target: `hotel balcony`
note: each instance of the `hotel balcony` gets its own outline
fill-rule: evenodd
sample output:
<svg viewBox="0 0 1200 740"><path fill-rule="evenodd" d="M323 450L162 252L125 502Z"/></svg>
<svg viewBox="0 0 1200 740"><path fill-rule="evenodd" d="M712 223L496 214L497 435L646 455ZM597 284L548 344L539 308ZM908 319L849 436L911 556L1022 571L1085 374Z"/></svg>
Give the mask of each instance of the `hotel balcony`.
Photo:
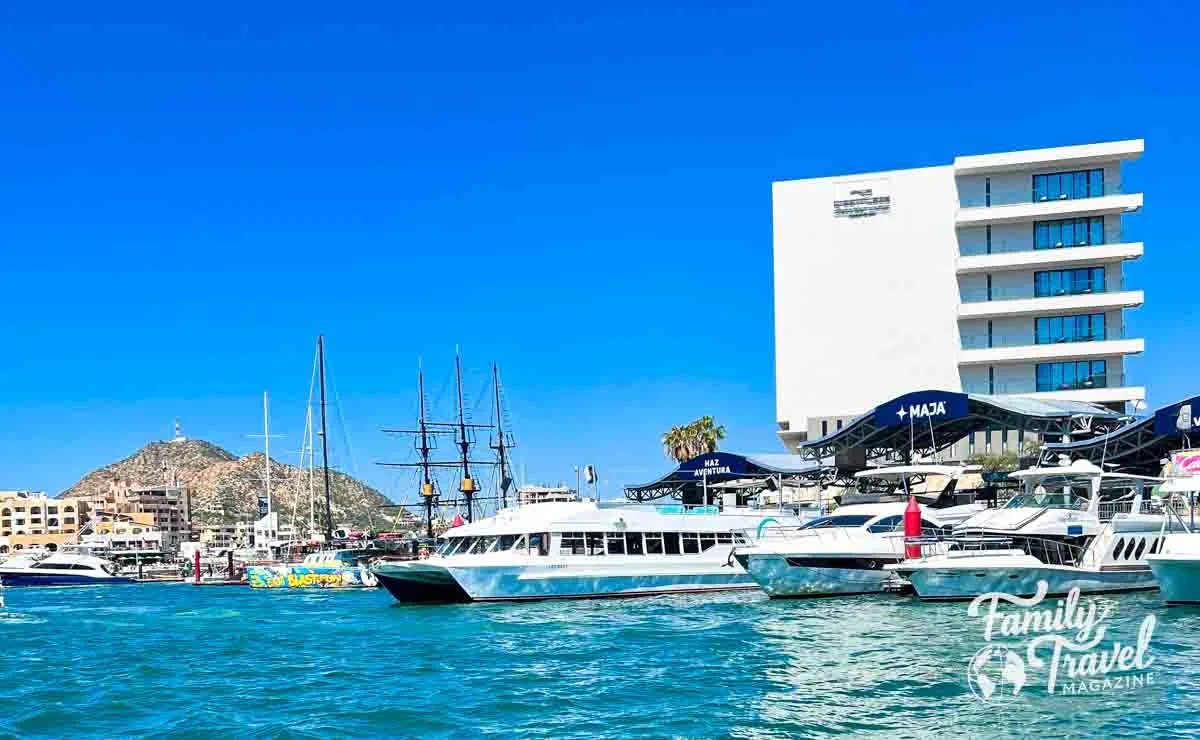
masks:
<svg viewBox="0 0 1200 740"><path fill-rule="evenodd" d="M1120 403L1144 400L1146 395L1145 387L1125 385L1126 379L1122 374L1110 374L1105 376L1096 376L1057 387L1039 387L1036 381L1032 378L1027 381L996 383L964 383L963 392L975 394L1000 395L1015 395L1056 400L1067 400L1097 403Z"/></svg>
<svg viewBox="0 0 1200 740"><path fill-rule="evenodd" d="M1105 284L1076 292L1045 296L1036 296L1031 289L993 289L990 293L982 291L963 292L958 309L958 319L988 318L1029 315L1053 315L1123 309L1141 306L1144 302L1144 292L1140 290L1127 290L1123 279L1112 279Z"/></svg>
<svg viewBox="0 0 1200 740"><path fill-rule="evenodd" d="M1035 249L1031 240L992 243L990 253L978 247L964 248L957 260L957 274L986 273L1021 270L1056 269L1097 265L1137 259L1143 255L1144 245L1140 242L1055 247Z"/></svg>
<svg viewBox="0 0 1200 740"><path fill-rule="evenodd" d="M1137 160L1144 151L1144 139L1127 140L979 155L959 156L954 159L955 176L982 176L1016 172L1056 169L1071 170L1084 169L1116 161Z"/></svg>
<svg viewBox="0 0 1200 740"><path fill-rule="evenodd" d="M1105 185L1101 193L1080 197L1072 197L1064 193L1053 195L1035 192L1031 189L993 193L983 196L963 196L956 214L956 226L963 227L1076 217L1125 214L1137 212L1143 206L1143 194L1139 192L1124 193L1119 185Z"/></svg>
<svg viewBox="0 0 1200 740"><path fill-rule="evenodd" d="M1031 333L1016 335L970 336L962 338L962 350L959 356L959 365L995 365L1008 363L1043 362L1089 359L1144 353L1145 345L1143 338L1126 338L1122 329L1113 329L1102 334L1065 338L1034 337Z"/></svg>

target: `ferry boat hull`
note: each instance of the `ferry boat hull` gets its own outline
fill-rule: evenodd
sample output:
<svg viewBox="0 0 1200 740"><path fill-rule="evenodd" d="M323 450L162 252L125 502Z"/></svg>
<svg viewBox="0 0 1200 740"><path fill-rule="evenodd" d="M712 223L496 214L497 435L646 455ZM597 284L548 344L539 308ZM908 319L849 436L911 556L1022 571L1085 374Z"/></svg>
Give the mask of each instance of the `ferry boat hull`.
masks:
<svg viewBox="0 0 1200 740"><path fill-rule="evenodd" d="M1077 587L1082 594L1115 593L1159 588L1154 573L1146 566L1094 569L1044 564L1029 555L1008 557L948 558L930 558L914 563L904 563L894 569L908 580L917 596L923 600L970 600L981 594L997 592L1020 597L1032 597L1037 593L1039 582L1046 581L1048 596L1062 596Z"/></svg>
<svg viewBox="0 0 1200 740"><path fill-rule="evenodd" d="M1200 558L1195 555L1188 556L1164 554L1164 555L1147 556L1147 561L1157 580L1166 602L1171 605L1200 605Z"/></svg>
<svg viewBox="0 0 1200 740"><path fill-rule="evenodd" d="M874 558L847 558L839 563L833 558L799 558L782 555L756 555L747 558L743 556L738 557L750 575L771 598L800 598L881 593L885 591L884 585L893 575L882 567L897 560Z"/></svg>
<svg viewBox="0 0 1200 740"><path fill-rule="evenodd" d="M374 566L373 572L379 583L385 589L398 601L404 603L466 603L472 600L446 568L426 561L410 561L395 563L379 563Z"/></svg>
<svg viewBox="0 0 1200 740"><path fill-rule="evenodd" d="M635 597L685 593L701 593L757 589L757 584L741 568L732 565L682 570L667 567L657 570L643 568L640 572L631 572L631 563L609 563L602 567L586 564L569 567L525 564L461 567L445 566L424 561L377 565L374 571L382 585L399 601L409 603L458 603L474 601L534 601L538 600Z"/></svg>

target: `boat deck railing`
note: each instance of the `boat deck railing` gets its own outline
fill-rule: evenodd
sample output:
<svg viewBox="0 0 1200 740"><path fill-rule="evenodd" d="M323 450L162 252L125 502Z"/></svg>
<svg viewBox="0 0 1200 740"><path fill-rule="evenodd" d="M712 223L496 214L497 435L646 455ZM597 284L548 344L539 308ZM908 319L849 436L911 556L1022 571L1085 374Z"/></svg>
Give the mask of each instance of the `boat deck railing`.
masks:
<svg viewBox="0 0 1200 740"><path fill-rule="evenodd" d="M1018 550L1048 565L1076 567L1087 564L1087 548L1053 539L1034 536L1002 536L986 534L958 534L946 536L927 536L905 539L904 544L919 546L922 559L936 555L959 556L985 555L990 552Z"/></svg>

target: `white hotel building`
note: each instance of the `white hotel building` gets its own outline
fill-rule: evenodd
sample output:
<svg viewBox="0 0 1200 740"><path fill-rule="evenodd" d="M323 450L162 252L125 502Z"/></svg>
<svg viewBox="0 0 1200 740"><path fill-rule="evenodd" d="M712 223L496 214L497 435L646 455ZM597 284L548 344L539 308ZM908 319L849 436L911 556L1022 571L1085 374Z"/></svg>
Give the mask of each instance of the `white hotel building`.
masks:
<svg viewBox="0 0 1200 740"><path fill-rule="evenodd" d="M1120 409L1145 397L1145 389L1125 373L1125 357L1144 351L1144 341L1125 331L1125 311L1143 304L1143 292L1125 286L1124 263L1142 256L1143 245L1124 236L1124 216L1142 208L1143 194L1122 187L1122 163L1141 156L1145 141L1139 140L959 157L950 165L773 183L777 415L780 435L788 446L833 432L846 421L901 393L927 389L1088 401Z"/></svg>

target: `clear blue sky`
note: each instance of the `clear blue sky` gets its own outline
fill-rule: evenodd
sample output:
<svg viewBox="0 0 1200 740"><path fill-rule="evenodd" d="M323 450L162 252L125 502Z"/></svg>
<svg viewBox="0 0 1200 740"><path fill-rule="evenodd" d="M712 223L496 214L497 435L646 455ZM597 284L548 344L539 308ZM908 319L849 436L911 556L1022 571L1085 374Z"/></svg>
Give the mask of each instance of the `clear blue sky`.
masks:
<svg viewBox="0 0 1200 740"><path fill-rule="evenodd" d="M727 426L730 450L775 450L770 190L772 180L947 163L954 155L1144 137L1148 153L1126 171L1148 204L1129 226L1148 246L1128 278L1147 290L1148 304L1128 317L1148 348L1129 370L1157 405L1199 391L1193 232L1182 228L1193 215L1198 165L1197 11L1182 4L909 4L757 2L733 9L608 0L602 3L230 3L10 4L0 27L0 143L0 243L4 278L0 298L0 486L62 490L88 470L168 435L177 415L188 432L242 453L256 449L263 389L273 392L279 458L293 461L302 428L314 336L324 331L352 458L339 430L333 436L337 463L404 499L403 478L372 463L410 456L378 427L412 423L416 360L423 356L434 396L450 379L455 344L463 346L471 394L480 391L487 362L501 362L529 479L568 480L576 463L596 463L611 493L667 469L657 438L666 427L710 412Z"/></svg>

